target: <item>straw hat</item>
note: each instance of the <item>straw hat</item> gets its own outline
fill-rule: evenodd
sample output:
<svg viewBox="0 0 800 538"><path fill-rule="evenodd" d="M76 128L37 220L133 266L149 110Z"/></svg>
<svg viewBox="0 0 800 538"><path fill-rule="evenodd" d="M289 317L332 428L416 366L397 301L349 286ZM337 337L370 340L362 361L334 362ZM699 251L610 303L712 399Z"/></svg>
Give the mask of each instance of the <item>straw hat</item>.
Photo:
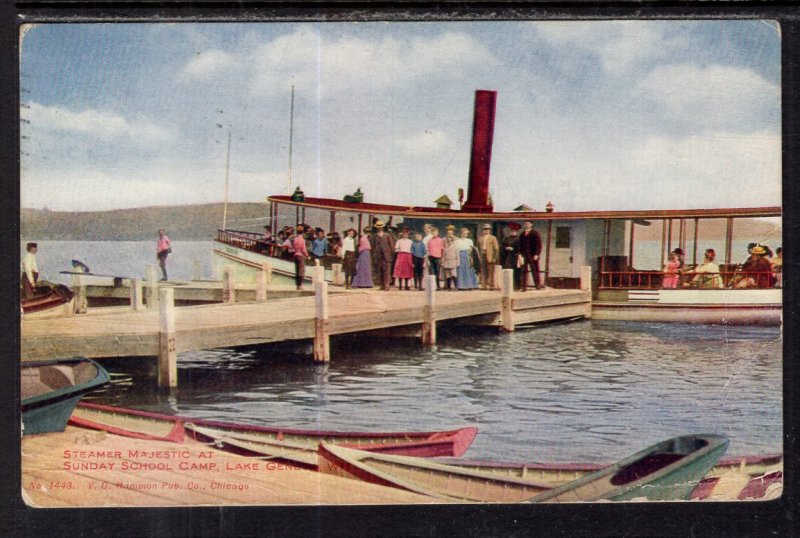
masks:
<svg viewBox="0 0 800 538"><path fill-rule="evenodd" d="M750 249L749 250L750 254L763 255L767 253L766 249L762 246L760 245L756 245Z"/></svg>
<svg viewBox="0 0 800 538"><path fill-rule="evenodd" d="M455 226L451 224L449 225L447 225L446 229L449 231L453 231L455 230Z"/></svg>
<svg viewBox="0 0 800 538"><path fill-rule="evenodd" d="M489 223L483 225L483 229L486 230L486 229L491 230L492 228L491 224L487 224Z"/></svg>
<svg viewBox="0 0 800 538"><path fill-rule="evenodd" d="M386 225L381 221L379 220L375 222L374 225L375 228L382 228Z"/></svg>

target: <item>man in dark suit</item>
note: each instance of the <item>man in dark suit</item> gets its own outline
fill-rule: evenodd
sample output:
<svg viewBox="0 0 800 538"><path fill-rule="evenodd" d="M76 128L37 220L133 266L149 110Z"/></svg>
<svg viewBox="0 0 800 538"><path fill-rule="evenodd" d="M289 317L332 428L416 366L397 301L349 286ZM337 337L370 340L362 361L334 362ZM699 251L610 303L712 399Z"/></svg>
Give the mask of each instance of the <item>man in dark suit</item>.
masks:
<svg viewBox="0 0 800 538"><path fill-rule="evenodd" d="M541 289L539 262L539 257L541 252L542 244L540 235L537 231L533 229L532 223L529 221L524 223L524 231L520 234L518 243L520 256L522 257L523 264L521 278L521 287L522 291L526 291L527 287L527 274L529 270L532 272L533 280L536 289Z"/></svg>
<svg viewBox="0 0 800 538"><path fill-rule="evenodd" d="M371 238L372 256L373 263L377 271L377 281L380 282L382 290L388 290L391 282L392 266L394 255L394 241L391 235L385 232L383 222L377 221L374 225L376 232Z"/></svg>

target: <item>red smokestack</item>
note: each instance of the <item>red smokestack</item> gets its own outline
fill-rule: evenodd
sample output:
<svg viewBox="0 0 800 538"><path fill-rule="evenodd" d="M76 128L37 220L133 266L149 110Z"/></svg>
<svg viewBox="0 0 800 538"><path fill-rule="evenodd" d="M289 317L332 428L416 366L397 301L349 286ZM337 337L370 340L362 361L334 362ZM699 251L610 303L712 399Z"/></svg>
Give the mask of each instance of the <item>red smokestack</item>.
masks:
<svg viewBox="0 0 800 538"><path fill-rule="evenodd" d="M493 207L489 202L489 175L494 126L497 91L477 90L475 96L473 130L468 195L467 200L462 207L463 211L478 212L492 212Z"/></svg>

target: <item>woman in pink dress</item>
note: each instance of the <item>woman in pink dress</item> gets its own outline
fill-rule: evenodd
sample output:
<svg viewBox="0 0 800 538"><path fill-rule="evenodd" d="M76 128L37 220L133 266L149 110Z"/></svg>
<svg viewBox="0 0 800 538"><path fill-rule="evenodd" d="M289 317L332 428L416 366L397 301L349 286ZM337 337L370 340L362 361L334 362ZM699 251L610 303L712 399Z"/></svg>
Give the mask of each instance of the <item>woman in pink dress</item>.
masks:
<svg viewBox="0 0 800 538"><path fill-rule="evenodd" d="M371 228L367 227L363 229L363 234L360 238L358 244L358 255L355 270L355 275L352 280L351 287L373 288L371 253L371 245L369 239Z"/></svg>
<svg viewBox="0 0 800 538"><path fill-rule="evenodd" d="M672 252L668 263L664 269L664 275L662 283L662 288L671 289L677 288L679 283L681 262L678 253Z"/></svg>
<svg viewBox="0 0 800 538"><path fill-rule="evenodd" d="M410 233L408 228L402 230L401 238L396 241L395 246L396 257L393 277L398 279L398 289L410 290L409 281L414 275L412 254L411 253L412 242L409 237Z"/></svg>

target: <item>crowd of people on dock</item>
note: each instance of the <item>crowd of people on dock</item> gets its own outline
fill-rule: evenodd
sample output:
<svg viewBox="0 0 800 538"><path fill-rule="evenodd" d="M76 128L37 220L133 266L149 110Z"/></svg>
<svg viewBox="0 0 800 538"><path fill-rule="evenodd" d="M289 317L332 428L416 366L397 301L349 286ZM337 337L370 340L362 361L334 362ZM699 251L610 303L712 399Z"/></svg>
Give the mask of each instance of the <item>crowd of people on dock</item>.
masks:
<svg viewBox="0 0 800 538"><path fill-rule="evenodd" d="M731 271L723 271L715 261L716 255L715 250L711 248L705 250L703 262L689 269L684 262L684 251L680 248L673 249L663 270L662 288L671 289L682 287L686 288L735 289L782 287L782 248L778 247L774 253L769 246L751 243L747 246L749 255L745 261Z"/></svg>
<svg viewBox="0 0 800 538"><path fill-rule="evenodd" d="M283 227L275 236L270 227L266 225L263 241L266 251L272 255L294 260L295 266L295 278L298 289L302 288L307 260L321 260L328 255L341 263L347 288L379 288L386 291L393 287L403 290L423 290L424 275L435 275L437 289L453 290L492 289L499 287L499 282L495 282L495 265L514 270L515 289L526 291L528 287L528 273L532 275L533 288L543 289L539 265L542 242L540 234L534 229L531 222L525 222L521 233L519 224L509 223L510 234L500 242L492 233L492 225L484 224L479 237L474 241L468 228L457 229L453 224L446 226L443 236L436 226L425 224L422 231L394 227L376 219L372 225L362 229L360 234L354 227L344 231L342 235L337 232L325 233L324 229L303 224Z"/></svg>

